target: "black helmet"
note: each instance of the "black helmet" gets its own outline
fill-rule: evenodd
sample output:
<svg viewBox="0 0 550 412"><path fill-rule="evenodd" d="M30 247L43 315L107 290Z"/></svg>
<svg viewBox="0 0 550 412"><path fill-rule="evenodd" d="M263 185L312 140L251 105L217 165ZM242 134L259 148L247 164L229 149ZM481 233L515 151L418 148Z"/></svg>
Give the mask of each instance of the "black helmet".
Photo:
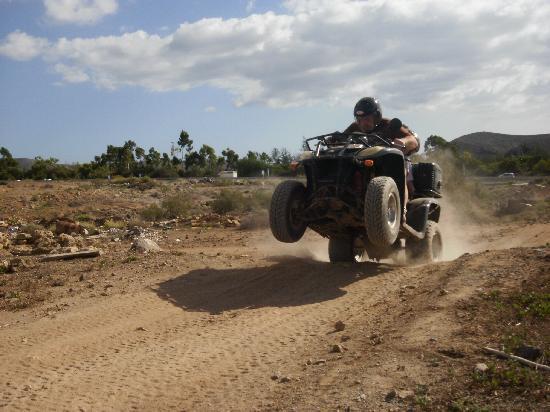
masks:
<svg viewBox="0 0 550 412"><path fill-rule="evenodd" d="M354 117L367 115L370 114L375 113L379 122L382 117L382 112L381 107L379 102L376 98L370 97L364 97L359 100L356 104L354 108Z"/></svg>

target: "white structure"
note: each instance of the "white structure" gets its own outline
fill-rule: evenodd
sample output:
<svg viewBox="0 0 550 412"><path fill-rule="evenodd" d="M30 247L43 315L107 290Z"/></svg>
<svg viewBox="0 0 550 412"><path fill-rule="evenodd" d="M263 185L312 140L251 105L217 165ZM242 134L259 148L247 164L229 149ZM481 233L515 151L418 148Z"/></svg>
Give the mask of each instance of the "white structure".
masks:
<svg viewBox="0 0 550 412"><path fill-rule="evenodd" d="M218 176L221 178L226 178L230 179L233 178L237 178L237 171L221 171Z"/></svg>

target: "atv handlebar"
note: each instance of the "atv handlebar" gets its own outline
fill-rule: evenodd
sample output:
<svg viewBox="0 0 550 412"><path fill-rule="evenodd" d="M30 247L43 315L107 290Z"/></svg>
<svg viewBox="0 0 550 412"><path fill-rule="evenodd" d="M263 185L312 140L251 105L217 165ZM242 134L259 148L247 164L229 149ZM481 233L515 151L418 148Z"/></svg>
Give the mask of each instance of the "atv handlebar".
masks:
<svg viewBox="0 0 550 412"><path fill-rule="evenodd" d="M379 135L374 133L351 132L353 133L332 132L334 133L331 133L313 137L306 139L304 143L309 151L313 151L309 144L310 141L317 140L318 142L315 148L317 152L320 150L320 145L322 144L327 147L354 144L361 144L370 147L380 145L380 144L389 147L395 147L400 149L405 146L397 142L394 142Z"/></svg>

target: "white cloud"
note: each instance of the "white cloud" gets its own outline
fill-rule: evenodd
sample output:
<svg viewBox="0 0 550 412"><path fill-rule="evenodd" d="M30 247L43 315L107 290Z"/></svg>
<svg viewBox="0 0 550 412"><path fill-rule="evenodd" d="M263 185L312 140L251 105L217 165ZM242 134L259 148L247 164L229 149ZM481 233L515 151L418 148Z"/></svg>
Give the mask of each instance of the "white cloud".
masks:
<svg viewBox="0 0 550 412"><path fill-rule="evenodd" d="M16 31L9 34L6 38L0 45L0 55L4 55L12 59L20 61L29 60L43 54L47 49L50 43L45 39L33 37L25 33L18 31Z"/></svg>
<svg viewBox="0 0 550 412"><path fill-rule="evenodd" d="M420 106L434 109L440 107L492 108L507 113L550 108L550 30L547 23L550 18L550 4L545 0L448 0L443 2L435 0L340 0L289 0L284 3L288 14L267 13L236 19L210 18L183 24L175 31L166 35L149 34L143 31L93 38L60 39L53 43L18 32L12 33L0 43L0 53L20 61L40 55L58 71L66 82L89 81L108 89L131 84L156 91L183 90L204 85L224 89L233 94L236 105L256 103L279 107L324 103L335 104L352 101L363 95L378 95L385 104L400 110ZM21 47L22 41L34 46L29 48Z"/></svg>
<svg viewBox="0 0 550 412"><path fill-rule="evenodd" d="M205 107L204 111L207 112L211 113L212 112L216 112L216 107L212 106L208 106L206 107Z"/></svg>
<svg viewBox="0 0 550 412"><path fill-rule="evenodd" d="M107 15L114 14L118 8L118 4L117 0L43 0L47 18L57 23L88 24L93 24L97 22Z"/></svg>
<svg viewBox="0 0 550 412"><path fill-rule="evenodd" d="M90 80L90 77L81 69L77 67L73 67L60 63L59 63L54 66L55 71L63 76L63 80L68 83L81 83Z"/></svg>

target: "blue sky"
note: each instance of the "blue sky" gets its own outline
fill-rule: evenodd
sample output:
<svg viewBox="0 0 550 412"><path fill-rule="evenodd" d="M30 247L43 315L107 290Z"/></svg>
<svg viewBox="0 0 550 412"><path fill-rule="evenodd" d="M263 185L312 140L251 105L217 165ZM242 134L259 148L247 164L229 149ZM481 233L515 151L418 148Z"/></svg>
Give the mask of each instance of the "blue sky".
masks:
<svg viewBox="0 0 550 412"><path fill-rule="evenodd" d="M476 131L528 134L548 133L547 118L550 111L550 53L550 2L543 0L438 1L434 0L341 0L235 1L181 0L0 0L0 146L7 147L15 157L53 156L64 162L88 161L105 150L107 144L121 144L130 138L146 149L152 146L167 153L182 128L189 132L197 148L208 143L219 152L227 146L243 154L248 150L269 151L276 146L298 151L303 137L344 129L352 119L352 108L357 98L373 94L380 99L387 117L400 117L424 139L432 133L450 139Z"/></svg>

